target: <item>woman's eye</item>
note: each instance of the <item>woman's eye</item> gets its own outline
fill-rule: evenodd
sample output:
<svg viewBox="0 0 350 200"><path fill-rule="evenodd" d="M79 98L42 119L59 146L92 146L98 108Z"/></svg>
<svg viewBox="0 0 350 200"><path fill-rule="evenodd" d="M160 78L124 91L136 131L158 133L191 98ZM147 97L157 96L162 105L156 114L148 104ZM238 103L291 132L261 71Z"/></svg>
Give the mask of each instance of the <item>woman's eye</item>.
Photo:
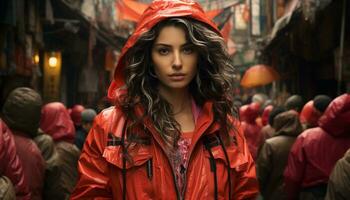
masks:
<svg viewBox="0 0 350 200"><path fill-rule="evenodd" d="M191 47L187 47L183 49L183 52L186 54L190 54L194 52L194 49Z"/></svg>
<svg viewBox="0 0 350 200"><path fill-rule="evenodd" d="M163 55L167 55L169 52L169 50L165 48L162 48L158 49L159 54Z"/></svg>

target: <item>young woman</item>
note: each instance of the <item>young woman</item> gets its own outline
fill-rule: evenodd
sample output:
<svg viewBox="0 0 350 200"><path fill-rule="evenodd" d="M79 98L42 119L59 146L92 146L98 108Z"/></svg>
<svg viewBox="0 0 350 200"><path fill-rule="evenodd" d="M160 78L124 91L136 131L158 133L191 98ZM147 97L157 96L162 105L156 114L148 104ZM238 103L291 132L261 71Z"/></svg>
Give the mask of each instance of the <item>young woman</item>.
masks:
<svg viewBox="0 0 350 200"><path fill-rule="evenodd" d="M233 105L232 88L234 70L224 46L222 37L213 23L207 17L196 2L172 0L173 1L154 1L143 15L134 33L129 39L123 49L115 74L115 78L109 89L109 97L115 101L115 106L105 110L97 116L85 143L79 163L80 178L71 199L255 199L258 189L255 171L255 167L235 117L237 115Z"/></svg>

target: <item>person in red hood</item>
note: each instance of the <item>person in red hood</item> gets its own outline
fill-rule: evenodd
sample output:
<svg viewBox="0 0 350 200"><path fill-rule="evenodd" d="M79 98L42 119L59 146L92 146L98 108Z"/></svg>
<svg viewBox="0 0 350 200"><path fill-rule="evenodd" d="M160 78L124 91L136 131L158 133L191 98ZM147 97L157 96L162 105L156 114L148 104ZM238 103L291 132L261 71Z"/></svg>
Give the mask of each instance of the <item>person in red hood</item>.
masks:
<svg viewBox="0 0 350 200"><path fill-rule="evenodd" d="M160 1L155 0L143 13L134 33L128 40L122 51L115 73L114 79L108 91L109 97L115 101L115 106L104 110L95 118L94 124L89 133L80 158L78 166L80 177L71 199L205 199L255 199L258 192L258 185L255 172L255 166L236 118L237 114L233 105L232 86L234 70L224 45L223 39L215 25L207 18L199 4L193 1L166 0Z"/></svg>
<svg viewBox="0 0 350 200"><path fill-rule="evenodd" d="M299 135L292 147L291 151L288 158L288 163L284 172L284 176L285 188L288 195L288 199L292 200L297 199L324 199L330 174L335 164L344 154L350 147L350 94L343 94L335 99L331 102L318 122L319 127L308 129Z"/></svg>
<svg viewBox="0 0 350 200"><path fill-rule="evenodd" d="M77 169L77 165L80 153L80 151L74 143L75 135L75 130L73 122L70 117L67 109L62 103L58 102L53 102L47 104L42 107L41 111L42 117L41 115L40 127L43 131L45 133L51 136L55 144L59 158L60 163L58 165L60 166L61 170L60 182L66 199L68 198L74 187L77 181L78 174Z"/></svg>
<svg viewBox="0 0 350 200"><path fill-rule="evenodd" d="M313 128L317 126L317 122L324 112L329 104L332 100L331 98L325 95L318 95L312 100L311 100L305 104L300 114L300 120L303 125L303 129Z"/></svg>
<svg viewBox="0 0 350 200"><path fill-rule="evenodd" d="M254 160L256 160L258 151L258 149L263 142L263 136L260 131L262 127L256 121L256 120L259 116L260 109L260 105L257 103L250 103L246 109L243 108L241 112L242 124L241 126L247 141L250 152Z"/></svg>
<svg viewBox="0 0 350 200"><path fill-rule="evenodd" d="M81 127L81 114L84 110L86 108L82 105L77 104L75 105L69 110L68 111L73 122L76 129Z"/></svg>

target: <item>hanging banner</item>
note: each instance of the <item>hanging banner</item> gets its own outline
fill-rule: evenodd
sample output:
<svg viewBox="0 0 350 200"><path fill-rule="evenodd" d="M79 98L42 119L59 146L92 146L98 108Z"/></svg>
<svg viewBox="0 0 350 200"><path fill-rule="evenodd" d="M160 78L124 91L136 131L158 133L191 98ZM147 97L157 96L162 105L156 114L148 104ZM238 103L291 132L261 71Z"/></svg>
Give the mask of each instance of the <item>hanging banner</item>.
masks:
<svg viewBox="0 0 350 200"><path fill-rule="evenodd" d="M254 36L260 36L261 34L261 25L260 20L261 16L260 9L260 0L251 0L251 16L252 20L251 27L251 34Z"/></svg>
<svg viewBox="0 0 350 200"><path fill-rule="evenodd" d="M123 20L127 20L135 22L139 21L139 19L141 15L148 6L148 4L140 3L135 1L129 0L118 0L120 1L116 1L116 6L118 10L118 18Z"/></svg>
<svg viewBox="0 0 350 200"><path fill-rule="evenodd" d="M248 24L244 17L246 12L246 6L245 4L241 4L235 7L234 8L234 25L236 30L246 30L248 26Z"/></svg>

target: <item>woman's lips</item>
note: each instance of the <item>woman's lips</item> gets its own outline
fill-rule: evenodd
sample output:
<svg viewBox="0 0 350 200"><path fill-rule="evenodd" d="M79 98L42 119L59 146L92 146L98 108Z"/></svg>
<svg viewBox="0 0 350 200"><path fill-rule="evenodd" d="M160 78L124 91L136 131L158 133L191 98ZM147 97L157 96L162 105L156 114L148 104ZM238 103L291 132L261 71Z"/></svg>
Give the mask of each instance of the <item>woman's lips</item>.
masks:
<svg viewBox="0 0 350 200"><path fill-rule="evenodd" d="M172 74L168 76L170 77L170 79L174 81L181 81L185 79L185 74Z"/></svg>

